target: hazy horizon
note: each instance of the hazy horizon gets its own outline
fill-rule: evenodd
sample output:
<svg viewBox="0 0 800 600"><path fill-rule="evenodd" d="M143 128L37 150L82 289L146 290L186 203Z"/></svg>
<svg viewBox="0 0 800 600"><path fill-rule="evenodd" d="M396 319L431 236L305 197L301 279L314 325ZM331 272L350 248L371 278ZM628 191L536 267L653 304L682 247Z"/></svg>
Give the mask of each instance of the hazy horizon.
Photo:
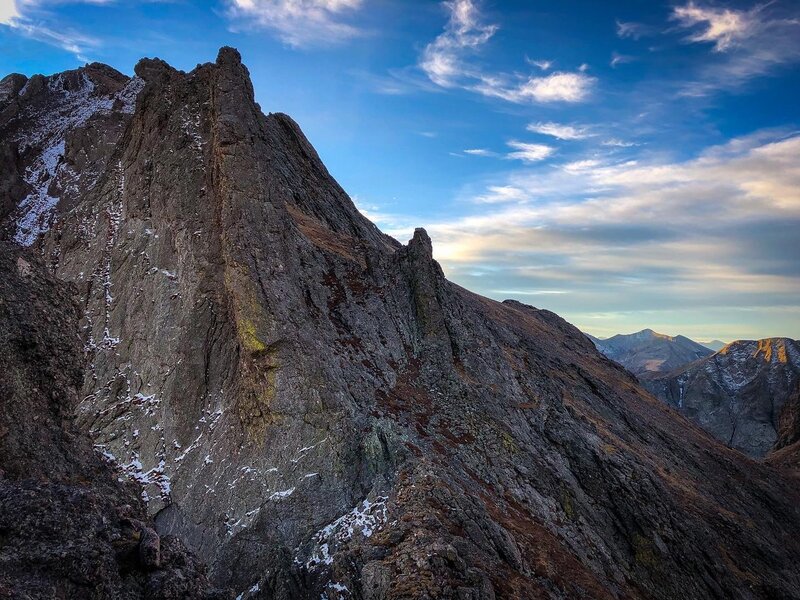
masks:
<svg viewBox="0 0 800 600"><path fill-rule="evenodd" d="M214 58L220 45L237 46L251 72L257 99L265 112L285 111L299 123L331 172L364 213L383 230L405 243L417 225L426 227L447 276L467 288L496 299L512 298L558 313L584 331L600 337L648 329L701 341L800 336L800 106L800 5L794 2L534 2L371 2L363 0L234 0L137 3L123 0L0 0L0 73L48 74L99 60L131 75L140 56L157 56L186 71Z"/></svg>

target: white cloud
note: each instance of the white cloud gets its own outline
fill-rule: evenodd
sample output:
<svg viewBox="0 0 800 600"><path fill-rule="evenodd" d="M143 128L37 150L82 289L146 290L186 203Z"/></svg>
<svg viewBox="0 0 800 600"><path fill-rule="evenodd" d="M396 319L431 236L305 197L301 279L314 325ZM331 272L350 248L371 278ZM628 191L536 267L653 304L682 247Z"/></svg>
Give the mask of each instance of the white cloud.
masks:
<svg viewBox="0 0 800 600"><path fill-rule="evenodd" d="M525 190L509 185L505 186L488 186L486 193L480 195L475 197L474 202L481 204L492 204L524 201L529 198Z"/></svg>
<svg viewBox="0 0 800 600"><path fill-rule="evenodd" d="M485 148L476 148L474 149L466 149L463 151L465 154L477 156L486 157L496 156L498 154Z"/></svg>
<svg viewBox="0 0 800 600"><path fill-rule="evenodd" d="M482 24L479 10L471 0L454 0L443 4L451 14L444 31L423 50L420 62L420 67L434 83L443 87L455 87L463 76L476 76L463 60L464 54L479 48L489 40L497 30L497 26Z"/></svg>
<svg viewBox="0 0 800 600"><path fill-rule="evenodd" d="M14 0L0 0L0 24L11 25L15 20L19 19L20 15Z"/></svg>
<svg viewBox="0 0 800 600"><path fill-rule="evenodd" d="M554 151L553 147L542 144L521 142L513 139L506 144L515 151L507 154L506 158L516 160L520 160L526 162L537 162L545 159L552 155Z"/></svg>
<svg viewBox="0 0 800 600"><path fill-rule="evenodd" d="M36 25L17 20L13 23L12 27L28 37L60 48L75 55L76 58L82 62L90 62L86 55L89 48L93 48L99 46L99 41L76 32L63 30L59 31L40 25Z"/></svg>
<svg viewBox="0 0 800 600"><path fill-rule="evenodd" d="M485 79L476 89L489 96L496 96L516 103L535 102L543 103L560 102L576 103L586 100L590 94L595 79L582 73L556 72L544 77L530 77L527 81L515 86L498 85L497 80Z"/></svg>
<svg viewBox="0 0 800 600"><path fill-rule="evenodd" d="M671 17L681 29L689 30L686 42L711 44L714 58L700 64L691 80L682 87L679 96L706 96L720 89L734 90L742 87L751 79L769 74L779 66L800 61L800 14L795 3L780 4L773 2L759 5L749 10L740 10L710 6L703 6L694 2L673 8Z"/></svg>
<svg viewBox="0 0 800 600"><path fill-rule="evenodd" d="M419 63L421 69L432 82L441 87L466 89L490 97L498 98L515 103L581 102L587 99L596 80L582 72L557 72L541 77L534 76L524 77L503 73L490 73L466 60L479 52L498 30L498 25L484 23L481 14L474 0L454 0L443 4L451 14L443 32L422 51ZM537 61L532 63L544 70L545 62ZM547 69L551 66L546 60Z"/></svg>
<svg viewBox="0 0 800 600"><path fill-rule="evenodd" d="M429 231L442 235L448 244L464 251L446 256L449 261L471 261L479 259L485 253L494 255L513 248L536 247L542 242L533 232L543 230L583 231L587 228L638 228L651 232L666 230L690 237L714 230L724 231L737 227L748 228L765 219L791 223L800 221L800 134L783 139L755 136L735 140L723 146L710 148L696 158L684 162L640 164L635 161L609 164L592 159L568 163L560 170L524 170L511 174L505 182L492 185L472 199L479 203L502 203L504 199L516 201L515 207L431 225ZM596 248L609 243L608 239L583 238L582 243ZM668 265L673 259L666 250L659 260ZM706 262L701 253L693 259L699 266ZM635 257L627 256L625 262L635 261ZM696 243L706 251L707 243ZM716 239L708 239L708 244L718 243ZM786 247L784 257L793 250Z"/></svg>
<svg viewBox="0 0 800 600"><path fill-rule="evenodd" d="M553 65L553 61L547 60L535 60L527 59L530 64L537 67L543 71L547 71L551 69Z"/></svg>
<svg viewBox="0 0 800 600"><path fill-rule="evenodd" d="M615 51L614 51L611 58L610 65L612 68L616 68L618 64L623 64L633 62L635 59L635 57L628 55L621 54Z"/></svg>
<svg viewBox="0 0 800 600"><path fill-rule="evenodd" d="M605 146L614 147L621 147L619 148L632 147L638 145L636 143L623 140L616 138L610 138L601 142L601 145Z"/></svg>
<svg viewBox="0 0 800 600"><path fill-rule="evenodd" d="M637 22L625 22L618 20L616 22L616 32L619 38L631 38L637 40L645 36L652 35L655 31L653 27Z"/></svg>
<svg viewBox="0 0 800 600"><path fill-rule="evenodd" d="M601 161L594 159L586 159L582 160L566 163L560 167L568 172L577 172L584 171L595 168L601 165Z"/></svg>
<svg viewBox="0 0 800 600"><path fill-rule="evenodd" d="M575 140L588 138L594 135L589 131L588 127L563 124L552 122L539 122L527 124L526 130L554 137L561 140Z"/></svg>
<svg viewBox="0 0 800 600"><path fill-rule="evenodd" d="M715 51L724 51L754 34L759 27L760 23L757 16L761 6L749 11L740 11L726 8L706 7L700 7L692 1L684 6L673 7L672 17L684 28L693 28L700 26L696 32L688 37L689 41L713 43Z"/></svg>
<svg viewBox="0 0 800 600"><path fill-rule="evenodd" d="M26 20L33 13L49 5L69 3L76 4L94 4L98 5L109 4L116 0L0 0L0 24L8 25L13 27Z"/></svg>
<svg viewBox="0 0 800 600"><path fill-rule="evenodd" d="M342 20L361 7L363 0L228 0L229 10L229 17L244 25L271 30L285 43L293 47L313 46L340 42L358 35L362 32L356 27Z"/></svg>
<svg viewBox="0 0 800 600"><path fill-rule="evenodd" d="M88 62L86 55L88 49L101 45L97 39L79 33L64 26L55 19L48 11L44 10L46 6L55 3L49 0L0 0L0 24L7 26L20 35L60 48L75 55L77 59L83 62ZM73 0L74 3L99 4L105 4L110 0Z"/></svg>

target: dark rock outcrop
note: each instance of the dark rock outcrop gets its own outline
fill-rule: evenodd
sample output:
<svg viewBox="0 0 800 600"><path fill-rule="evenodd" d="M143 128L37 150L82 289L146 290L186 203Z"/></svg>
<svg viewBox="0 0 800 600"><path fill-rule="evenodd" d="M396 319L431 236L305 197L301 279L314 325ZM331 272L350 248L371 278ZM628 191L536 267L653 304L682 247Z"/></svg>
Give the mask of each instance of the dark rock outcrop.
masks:
<svg viewBox="0 0 800 600"><path fill-rule="evenodd" d="M800 342L786 338L771 338L755 341L738 341L732 343L713 355L670 373L644 381L644 385L653 393L676 408L726 444L754 457L763 457L777 441L781 411L790 395L800 382Z"/></svg>
<svg viewBox="0 0 800 600"><path fill-rule="evenodd" d="M7 234L39 251L57 276L78 286L83 339L88 360L78 417L100 448L145 488L145 498L161 535L162 573L165 531L178 534L209 563L215 583L234 586L244 599L332 598L791 598L800 586L800 493L769 466L757 464L726 448L642 390L625 370L600 355L584 335L554 314L511 301L500 303L472 294L445 279L423 229L404 247L368 222L329 174L295 122L283 114L262 115L238 52L224 48L216 61L184 74L155 59L138 64L137 77L105 92L97 83L88 98L139 89L132 114L114 106L96 111L69 129L56 171L50 171L48 208L31 220L24 198L5 216ZM26 131L42 127L36 107L64 100L58 76L41 79L29 104L23 93L0 116L0 138L18 157L20 177L52 146L28 144ZM74 172L81 186L59 185L60 178ZM43 193L26 179L27 195ZM78 82L95 76L81 69Z"/></svg>
<svg viewBox="0 0 800 600"><path fill-rule="evenodd" d="M118 481L119 475L93 449L88 438L75 429L73 415L84 374L83 352L77 326L80 312L73 298L74 288L47 275L36 260L7 243L0 243L0 598L30 599L61 598L212 598L205 570L175 537L155 534L133 484Z"/></svg>
<svg viewBox="0 0 800 600"><path fill-rule="evenodd" d="M800 476L800 384L785 402L781 411L778 426L778 438L767 459L769 463L794 472L795 476Z"/></svg>
<svg viewBox="0 0 800 600"><path fill-rule="evenodd" d="M774 446L774 450L779 450L793 445L800 441L800 386L799 384L784 404L780 414L778 430L778 438Z"/></svg>

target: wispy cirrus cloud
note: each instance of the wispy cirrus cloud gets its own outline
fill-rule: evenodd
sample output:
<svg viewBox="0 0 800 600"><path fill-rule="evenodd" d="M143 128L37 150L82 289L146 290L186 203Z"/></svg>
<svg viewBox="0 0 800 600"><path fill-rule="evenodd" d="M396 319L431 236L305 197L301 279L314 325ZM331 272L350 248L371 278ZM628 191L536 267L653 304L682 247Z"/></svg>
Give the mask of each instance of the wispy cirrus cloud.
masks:
<svg viewBox="0 0 800 600"><path fill-rule="evenodd" d="M293 47L303 47L324 45L336 43L361 35L362 31L358 27L347 21L363 4L362 0L228 0L228 17L238 26L263 29L273 32L281 41Z"/></svg>
<svg viewBox="0 0 800 600"><path fill-rule="evenodd" d="M596 80L583 71L571 72L554 72L544 76L531 76L523 77L503 72L493 73L474 64L471 60L485 46L498 30L498 25L486 23L476 3L472 0L452 0L443 4L450 16L442 33L424 48L420 56L419 67L432 82L444 88L458 88L476 92L488 97L498 98L514 103L542 103L563 102L572 103L584 101L589 97ZM548 61L535 65L542 70L549 69L551 65Z"/></svg>
<svg viewBox="0 0 800 600"><path fill-rule="evenodd" d="M618 65L632 62L636 60L634 56L622 54L618 52L614 51L609 64L612 68L616 68Z"/></svg>
<svg viewBox="0 0 800 600"><path fill-rule="evenodd" d="M709 44L715 59L700 67L699 72L683 87L682 96L704 96L721 89L730 90L740 88L753 78L768 75L779 66L800 61L800 11L797 4L777 5L772 2L755 6L747 11L690 2L673 8L671 19L677 23L677 27L688 32L683 41L690 43Z"/></svg>
<svg viewBox="0 0 800 600"><path fill-rule="evenodd" d="M21 35L62 49L73 54L79 61L88 62L87 51L100 46L100 41L96 38L83 34L63 25L54 15L47 11L48 6L63 2L54 2L50 0L0 0L0 25L4 25ZM70 0L74 4L107 4L114 0Z"/></svg>
<svg viewBox="0 0 800 600"><path fill-rule="evenodd" d="M609 138L601 142L601 145L610 147L623 148L632 147L638 145L637 143L624 140L616 138Z"/></svg>
<svg viewBox="0 0 800 600"><path fill-rule="evenodd" d="M471 149L464 149L462 153L474 156L489 157L497 156L498 154L495 152L485 148L475 148Z"/></svg>
<svg viewBox="0 0 800 600"><path fill-rule="evenodd" d="M566 171L572 173L576 173L596 168L602 165L602 161L595 159L584 159L582 160L574 161L561 165L561 168Z"/></svg>
<svg viewBox="0 0 800 600"><path fill-rule="evenodd" d="M40 11L50 6L61 4L90 4L101 5L114 3L116 0L0 0L0 24L12 26L26 20L35 15L36 11Z"/></svg>
<svg viewBox="0 0 800 600"><path fill-rule="evenodd" d="M637 40L643 37L652 35L656 33L657 29L649 25L637 22L628 22L617 20L616 23L616 32L618 37L623 38L629 38Z"/></svg>
<svg viewBox="0 0 800 600"><path fill-rule="evenodd" d="M758 6L748 11L711 7L703 7L692 2L682 6L673 7L672 17L684 28L692 28L697 30L688 36L688 40L694 42L704 42L713 43L715 51L722 52L756 34L764 24L759 15L764 7Z"/></svg>
<svg viewBox="0 0 800 600"><path fill-rule="evenodd" d="M483 24L479 10L471 0L454 0L444 4L450 15L444 31L432 42L425 47L420 58L419 65L431 81L442 87L458 87L464 79L480 79L480 72L468 65L465 60L469 53L473 53L480 49L497 31L497 25Z"/></svg>
<svg viewBox="0 0 800 600"><path fill-rule="evenodd" d="M527 125L526 129L532 132L550 136L562 140L576 140L588 138L594 135L587 126L582 126L565 124L561 124L553 122L535 122Z"/></svg>
<svg viewBox="0 0 800 600"><path fill-rule="evenodd" d="M505 76L482 75L480 81L469 88L486 96L499 98L515 103L552 103L556 102L575 103L585 101L590 95L596 79L581 72L576 73L566 72L555 72L549 75L541 77L531 77L521 83L508 85L505 81Z"/></svg>
<svg viewBox="0 0 800 600"><path fill-rule="evenodd" d="M506 144L514 150L506 155L506 159L516 160L520 160L524 162L539 162L551 156L554 152L555 148L544 144L521 142L522 141L512 140Z"/></svg>
<svg viewBox="0 0 800 600"><path fill-rule="evenodd" d="M538 67L541 71L546 71L550 70L553 66L553 61L547 60L534 60L526 58L527 62L532 65Z"/></svg>
<svg viewBox="0 0 800 600"><path fill-rule="evenodd" d="M505 154L490 150L487 148L476 148L466 149L461 152L465 155L484 157L498 157L510 160L518 160L527 163L531 163L543 161L551 156L555 153L555 148L545 144L525 142L517 140L511 140L506 143L511 150ZM452 153L458 156L458 153ZM498 200L492 200L493 203Z"/></svg>
<svg viewBox="0 0 800 600"><path fill-rule="evenodd" d="M480 204L496 204L514 202L524 202L529 199L525 190L509 185L503 186L488 186L485 193L475 196L473 202Z"/></svg>

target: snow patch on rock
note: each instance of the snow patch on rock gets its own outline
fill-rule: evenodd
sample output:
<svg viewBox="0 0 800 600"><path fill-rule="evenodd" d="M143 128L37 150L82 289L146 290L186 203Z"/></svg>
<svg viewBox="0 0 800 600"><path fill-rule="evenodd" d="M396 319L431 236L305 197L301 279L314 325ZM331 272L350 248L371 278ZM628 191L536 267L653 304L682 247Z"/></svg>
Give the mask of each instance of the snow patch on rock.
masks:
<svg viewBox="0 0 800 600"><path fill-rule="evenodd" d="M306 568L313 571L321 565L328 565L332 564L336 546L345 543L358 533L365 538L369 538L377 531L381 529L387 518L386 496L379 496L373 502L366 498L348 512L317 532L312 538L314 545L310 557L305 563ZM294 558L296 563L303 564L298 558Z"/></svg>
<svg viewBox="0 0 800 600"><path fill-rule="evenodd" d="M60 193L54 185L59 174L69 167L63 162L67 135L76 129L82 127L95 115L110 113L117 101L122 102L122 112L129 114L133 112L136 99L144 84L140 78L134 78L115 95L101 95L96 93L95 84L85 73L81 73L80 86L75 89L65 84L66 80L64 73L49 79L48 88L56 102L25 116L31 120L31 127L18 140L20 154L30 151L35 152L35 157L23 176L31 191L19 204L14 241L23 246L31 246L40 236L48 231L52 224L52 213L60 199ZM25 87L19 94L24 95Z"/></svg>

